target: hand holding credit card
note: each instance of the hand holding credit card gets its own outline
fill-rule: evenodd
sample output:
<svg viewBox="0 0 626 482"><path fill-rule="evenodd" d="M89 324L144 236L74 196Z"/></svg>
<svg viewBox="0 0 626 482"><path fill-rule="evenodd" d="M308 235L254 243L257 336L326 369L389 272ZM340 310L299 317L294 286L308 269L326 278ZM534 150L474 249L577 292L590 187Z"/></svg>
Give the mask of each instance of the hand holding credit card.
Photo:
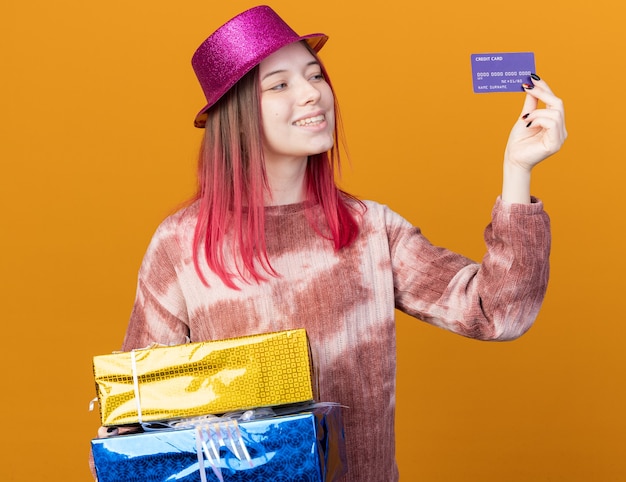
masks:
<svg viewBox="0 0 626 482"><path fill-rule="evenodd" d="M535 72L535 64L534 53L530 52L514 52L512 53L485 53L471 54L471 59L473 87L475 93L512 92L522 92L523 90L522 83L531 83L530 75Z"/></svg>

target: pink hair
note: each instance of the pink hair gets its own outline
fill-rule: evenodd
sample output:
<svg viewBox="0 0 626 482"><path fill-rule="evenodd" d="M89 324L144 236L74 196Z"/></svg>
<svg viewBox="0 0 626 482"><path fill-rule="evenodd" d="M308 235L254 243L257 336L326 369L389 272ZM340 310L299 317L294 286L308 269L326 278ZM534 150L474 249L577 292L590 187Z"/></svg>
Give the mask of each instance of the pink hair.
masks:
<svg viewBox="0 0 626 482"><path fill-rule="evenodd" d="M199 157L198 174L198 190L192 201L199 201L199 210L194 236L194 266L203 283L209 285L200 267L199 256L202 251L209 267L229 288L238 289L235 280L261 282L267 280L267 275L279 276L270 263L266 249L265 233L264 194L269 189L263 159L262 129L258 72L257 66L231 88L209 111ZM306 173L306 200L313 204L319 204L324 214L325 225L320 225L309 216L309 222L318 234L332 241L336 250L352 244L359 232L355 208L350 201L355 200L360 207L361 202L338 188L335 182L335 170L340 170L339 148L336 143L330 151L309 157ZM335 140L343 140L338 105L335 99ZM227 266L226 249L235 261L234 268ZM225 243L227 231L233 238ZM321 66L324 75L330 85L325 68Z"/></svg>

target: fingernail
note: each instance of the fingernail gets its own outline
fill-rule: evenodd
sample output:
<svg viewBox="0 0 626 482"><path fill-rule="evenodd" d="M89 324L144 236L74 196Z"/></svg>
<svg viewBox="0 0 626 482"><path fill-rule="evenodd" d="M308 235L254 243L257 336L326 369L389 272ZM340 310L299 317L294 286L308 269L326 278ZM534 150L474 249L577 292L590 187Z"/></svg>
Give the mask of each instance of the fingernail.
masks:
<svg viewBox="0 0 626 482"><path fill-rule="evenodd" d="M532 122L531 120L526 126L527 128L531 126Z"/></svg>
<svg viewBox="0 0 626 482"><path fill-rule="evenodd" d="M529 115L531 113L526 113L528 114L524 114L522 117L522 119L526 119Z"/></svg>
<svg viewBox="0 0 626 482"><path fill-rule="evenodd" d="M522 87L527 90L531 90L535 87L532 85L527 83L523 83L522 86Z"/></svg>
<svg viewBox="0 0 626 482"><path fill-rule="evenodd" d="M531 73L531 78L536 81L537 81L541 80L539 76L537 74L533 73Z"/></svg>

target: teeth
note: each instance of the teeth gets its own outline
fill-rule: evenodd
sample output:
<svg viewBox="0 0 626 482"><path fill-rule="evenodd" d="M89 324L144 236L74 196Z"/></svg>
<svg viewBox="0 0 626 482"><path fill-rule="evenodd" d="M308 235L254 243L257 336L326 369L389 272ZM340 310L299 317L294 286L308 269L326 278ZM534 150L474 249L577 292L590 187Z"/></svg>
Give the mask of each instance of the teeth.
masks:
<svg viewBox="0 0 626 482"><path fill-rule="evenodd" d="M324 115L319 115L317 116L308 118L297 121L294 124L297 126L306 126L322 122L325 118Z"/></svg>

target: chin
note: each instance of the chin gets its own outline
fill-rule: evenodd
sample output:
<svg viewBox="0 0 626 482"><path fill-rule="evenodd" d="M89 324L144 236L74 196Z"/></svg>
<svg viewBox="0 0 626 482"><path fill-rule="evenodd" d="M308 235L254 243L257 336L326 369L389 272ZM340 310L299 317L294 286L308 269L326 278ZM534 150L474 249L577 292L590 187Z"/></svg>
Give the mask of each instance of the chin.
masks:
<svg viewBox="0 0 626 482"><path fill-rule="evenodd" d="M315 149L314 147L309 155L311 155L320 154L328 151L332 149L334 142L329 142L318 145Z"/></svg>

